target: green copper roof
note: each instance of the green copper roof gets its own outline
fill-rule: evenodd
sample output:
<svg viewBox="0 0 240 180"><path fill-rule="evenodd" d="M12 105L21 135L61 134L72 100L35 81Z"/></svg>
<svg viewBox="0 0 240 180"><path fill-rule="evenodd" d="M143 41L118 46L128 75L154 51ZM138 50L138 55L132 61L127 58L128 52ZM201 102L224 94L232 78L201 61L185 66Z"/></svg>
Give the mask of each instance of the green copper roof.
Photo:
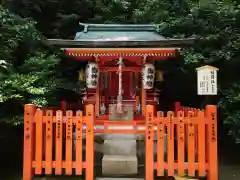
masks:
<svg viewBox="0 0 240 180"><path fill-rule="evenodd" d="M162 36L158 34L157 30L158 26L154 25L137 25L123 24L125 25L117 24L84 24L80 23L80 27L81 25L83 27L83 31L77 32L75 38L75 40L80 41L134 41L138 40L143 41L154 41L162 40L166 39Z"/></svg>

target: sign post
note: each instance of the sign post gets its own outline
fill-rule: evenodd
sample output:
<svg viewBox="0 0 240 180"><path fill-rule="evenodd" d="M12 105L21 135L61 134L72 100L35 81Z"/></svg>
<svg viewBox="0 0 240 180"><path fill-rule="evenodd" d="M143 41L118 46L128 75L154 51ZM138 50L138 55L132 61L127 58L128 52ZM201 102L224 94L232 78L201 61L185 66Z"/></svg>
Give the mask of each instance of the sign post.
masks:
<svg viewBox="0 0 240 180"><path fill-rule="evenodd" d="M217 74L218 68L206 65L207 66L203 66L196 69L197 71L197 83L198 95L217 95Z"/></svg>

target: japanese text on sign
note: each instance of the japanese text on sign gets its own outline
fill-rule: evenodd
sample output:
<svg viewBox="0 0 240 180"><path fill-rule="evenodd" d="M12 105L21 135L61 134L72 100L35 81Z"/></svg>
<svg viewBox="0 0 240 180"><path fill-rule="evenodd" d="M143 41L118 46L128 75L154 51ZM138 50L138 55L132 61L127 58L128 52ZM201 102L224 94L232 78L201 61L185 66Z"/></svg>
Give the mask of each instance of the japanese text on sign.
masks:
<svg viewBox="0 0 240 180"><path fill-rule="evenodd" d="M198 95L217 95L217 70L219 69L209 66L205 66L203 67L197 68L197 72L198 84Z"/></svg>

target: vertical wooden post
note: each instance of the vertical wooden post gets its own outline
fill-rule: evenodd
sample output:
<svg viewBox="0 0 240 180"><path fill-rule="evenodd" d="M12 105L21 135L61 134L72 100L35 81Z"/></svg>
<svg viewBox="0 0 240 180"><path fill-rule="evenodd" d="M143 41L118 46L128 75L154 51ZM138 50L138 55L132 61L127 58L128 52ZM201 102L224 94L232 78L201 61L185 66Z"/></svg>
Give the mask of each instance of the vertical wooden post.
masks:
<svg viewBox="0 0 240 180"><path fill-rule="evenodd" d="M217 114L216 116L217 111L216 106L212 105L207 105L206 108L206 116L208 121L207 137L208 137L207 141L208 147L208 157L209 168L208 175L208 180L218 180L218 162L217 143Z"/></svg>
<svg viewBox="0 0 240 180"><path fill-rule="evenodd" d="M93 180L94 178L94 122L95 118L94 107L92 104L88 104L90 105L87 105L86 110L87 121L86 122L86 180Z"/></svg>
<svg viewBox="0 0 240 180"><path fill-rule="evenodd" d="M181 106L180 102L175 102L174 105L175 106L174 109L175 113L177 114L178 111L181 111Z"/></svg>
<svg viewBox="0 0 240 180"><path fill-rule="evenodd" d="M105 80L104 84L105 82L104 91L104 101L106 108L106 115L109 111L109 100L108 99L109 95L108 90L110 81L111 82L109 78L110 74L110 72L105 72L105 75L104 82Z"/></svg>
<svg viewBox="0 0 240 180"><path fill-rule="evenodd" d="M62 110L66 110L67 108L67 102L65 101L61 101L60 104L60 109Z"/></svg>
<svg viewBox="0 0 240 180"><path fill-rule="evenodd" d="M154 178L154 141L153 142L154 138L154 110L152 105L147 105L146 108L145 129L145 159L145 179L148 180L153 180Z"/></svg>
<svg viewBox="0 0 240 180"><path fill-rule="evenodd" d="M99 116L100 112L100 83L99 83L97 88L96 91L95 96L96 100L95 107L95 112L96 116ZM101 77L102 79L101 75L100 73L99 82L101 82L100 79Z"/></svg>
<svg viewBox="0 0 240 180"><path fill-rule="evenodd" d="M157 142L157 176L164 176L164 165L163 167L164 161L164 138L165 134L164 127L164 112L157 112L157 130L158 128L157 135L157 139L158 137Z"/></svg>
<svg viewBox="0 0 240 180"><path fill-rule="evenodd" d="M184 123L184 115L183 111L176 111L177 113L177 117L179 122L177 126L178 126L177 129L177 134L178 142L177 146L178 150L178 175L182 177L185 175L184 170L184 165L185 161L184 163L185 156L184 149L185 133L184 126L185 128Z"/></svg>
<svg viewBox="0 0 240 180"><path fill-rule="evenodd" d="M46 131L45 129L46 134L46 138L44 140L46 143L45 151L46 155L45 164L45 174L50 174L48 175L52 174L52 152L53 144L52 146L53 140L53 112L51 110L47 110L46 113L47 122L46 123Z"/></svg>
<svg viewBox="0 0 240 180"><path fill-rule="evenodd" d="M205 151L206 147L205 134L206 136L205 127L205 120L204 113L203 111L199 111L198 114L198 121L197 119L198 125L198 146L197 144L198 150L198 154L199 172L199 177L206 176L206 172L205 159Z"/></svg>
<svg viewBox="0 0 240 180"><path fill-rule="evenodd" d="M139 96L136 96L136 107L139 103Z"/></svg>
<svg viewBox="0 0 240 180"><path fill-rule="evenodd" d="M168 136L167 141L167 153L168 169L168 176L174 176L174 123L173 119L174 117L174 113L171 111L170 110L167 114L167 121L168 119L167 128L167 132Z"/></svg>
<svg viewBox="0 0 240 180"><path fill-rule="evenodd" d="M75 150L76 156L76 175L82 175L82 158L83 160L82 155L82 141L83 137L82 132L83 119L83 115L82 111L77 111L76 114L77 119L76 124L76 152Z"/></svg>
<svg viewBox="0 0 240 180"><path fill-rule="evenodd" d="M39 109L38 108L35 115L36 125L36 146L35 159L36 163L35 170L35 174L42 174L42 164L43 148L43 137L42 139L43 135L43 111Z"/></svg>
<svg viewBox="0 0 240 180"><path fill-rule="evenodd" d="M32 176L32 168L33 150L33 120L35 116L36 106L32 104L26 104L24 107L24 141L23 160L23 180L31 180Z"/></svg>
<svg viewBox="0 0 240 180"><path fill-rule="evenodd" d="M188 148L187 146L188 152L188 176L193 177L195 176L195 165L194 167L195 161L195 134L194 123L193 125L195 118L193 116L193 112L188 112L188 126L187 124L188 131L188 135L187 133L188 139L187 137L188 143L187 142L188 146Z"/></svg>
<svg viewBox="0 0 240 180"><path fill-rule="evenodd" d="M146 109L146 91L142 86L141 91L141 105L142 115L145 116L146 111L145 107Z"/></svg>
<svg viewBox="0 0 240 180"><path fill-rule="evenodd" d="M56 112L56 152L55 154L56 158L55 156L56 161L55 174L57 175L61 175L62 173L62 158L63 142L63 112L59 110L59 111Z"/></svg>
<svg viewBox="0 0 240 180"><path fill-rule="evenodd" d="M66 152L66 160L65 158L66 163L65 174L68 175L72 175L72 155L73 143L72 138L73 140L72 134L73 136L73 112L70 110L69 109L66 113L66 124L65 122L66 130L65 134L66 136L66 142L65 146Z"/></svg>
<svg viewBox="0 0 240 180"><path fill-rule="evenodd" d="M133 83L134 85L133 80L133 72L128 72L129 76L129 94L132 98L133 93L134 95L133 88ZM127 81L127 80L126 79L126 81Z"/></svg>

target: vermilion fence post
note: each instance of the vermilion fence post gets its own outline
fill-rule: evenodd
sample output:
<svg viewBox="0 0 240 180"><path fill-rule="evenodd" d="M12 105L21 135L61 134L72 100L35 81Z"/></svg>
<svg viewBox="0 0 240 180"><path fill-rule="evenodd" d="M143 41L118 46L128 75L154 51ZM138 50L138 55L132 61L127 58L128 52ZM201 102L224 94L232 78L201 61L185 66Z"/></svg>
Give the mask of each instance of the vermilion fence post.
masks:
<svg viewBox="0 0 240 180"><path fill-rule="evenodd" d="M72 148L73 143L72 138L73 130L72 132L73 118L73 112L69 110L66 113L66 117L67 117L65 125L66 127L66 143L65 147L66 151L66 166L65 171L66 175L72 175L72 150L73 146Z"/></svg>
<svg viewBox="0 0 240 180"><path fill-rule="evenodd" d="M60 109L62 110L66 110L67 109L67 105L66 101L61 101L60 104Z"/></svg>
<svg viewBox="0 0 240 180"><path fill-rule="evenodd" d="M197 119L198 125L198 155L199 171L199 176L202 177L206 175L205 158L205 149L206 145L205 136L206 132L205 128L205 124L204 119L205 121L204 111L199 111L198 114L198 121Z"/></svg>
<svg viewBox="0 0 240 180"><path fill-rule="evenodd" d="M184 168L184 162L185 164L184 160L185 156L184 149L185 136L184 115L183 111L178 111L177 114L177 119L178 117L177 121L179 121L178 124L177 132L178 144L178 148L177 146L178 152L178 175L182 177L183 176L185 175Z"/></svg>
<svg viewBox="0 0 240 180"><path fill-rule="evenodd" d="M35 174L42 174L42 164L43 148L43 137L42 139L43 135L43 111L39 109L38 108L35 115L36 125L36 145L35 160L36 164L35 169Z"/></svg>
<svg viewBox="0 0 240 180"><path fill-rule="evenodd" d="M154 178L154 173L153 175L154 169L154 141L153 143L154 137L154 110L152 105L147 105L146 108L146 116L145 125L146 123L145 130L145 157L146 155L145 164L145 170L146 168L145 175L145 179L148 180L153 180Z"/></svg>
<svg viewBox="0 0 240 180"><path fill-rule="evenodd" d="M77 111L76 114L77 119L76 122L76 175L82 175L82 152L83 148L82 147L82 141L83 137L82 132L83 116L83 115L82 111Z"/></svg>
<svg viewBox="0 0 240 180"><path fill-rule="evenodd" d="M181 111L181 106L180 102L176 102L174 104L175 108L174 109L176 114L178 111Z"/></svg>
<svg viewBox="0 0 240 180"><path fill-rule="evenodd" d="M191 113L189 110L188 115L188 135L187 133L188 139L188 144L187 142L188 148L187 146L188 152L188 175L192 177L196 176L195 175L195 164L194 166L195 160L195 133L194 129L195 131L194 124L193 125L195 119L196 120L193 116L194 115L192 111Z"/></svg>
<svg viewBox="0 0 240 180"><path fill-rule="evenodd" d="M157 135L157 176L163 176L164 174L164 165L163 167L164 161L164 138L165 134L164 125L164 112L159 112L161 111L157 112L157 130L158 128Z"/></svg>
<svg viewBox="0 0 240 180"><path fill-rule="evenodd" d="M208 148L207 153L208 151L208 157L207 157L209 165L208 178L208 180L218 180L218 162L217 143L217 111L216 106L212 105L208 105L207 107L206 105L206 117L209 122L208 123L207 135L208 139L207 140Z"/></svg>
<svg viewBox="0 0 240 180"><path fill-rule="evenodd" d="M33 153L33 122L35 114L36 108L36 106L32 104L26 104L24 107L24 140L23 161L23 180L31 180L33 171L32 167Z"/></svg>
<svg viewBox="0 0 240 180"><path fill-rule="evenodd" d="M45 160L45 174L47 174L51 175L52 173L52 154L53 144L52 146L53 138L53 132L52 134L53 130L52 131L53 127L53 114L52 110L47 110L46 113L46 121L47 119L46 126L46 131L45 129L46 135L46 139L44 139L46 143L45 152L46 157Z"/></svg>
<svg viewBox="0 0 240 180"><path fill-rule="evenodd" d="M87 116L86 125L86 180L93 180L94 178L94 124L95 116L94 109L94 105L90 104L86 106L86 118Z"/></svg>
<svg viewBox="0 0 240 180"><path fill-rule="evenodd" d="M174 176L174 121L173 123L174 117L174 113L170 111L167 114L167 121L168 119L167 126L167 131L168 135L167 146L167 151L168 151L167 155L168 171L168 176Z"/></svg>
<svg viewBox="0 0 240 180"><path fill-rule="evenodd" d="M62 157L63 141L63 112L59 110L57 111L56 112L56 143L55 141L56 145L56 149L55 158L56 162L55 173L57 175L61 175L62 173Z"/></svg>

